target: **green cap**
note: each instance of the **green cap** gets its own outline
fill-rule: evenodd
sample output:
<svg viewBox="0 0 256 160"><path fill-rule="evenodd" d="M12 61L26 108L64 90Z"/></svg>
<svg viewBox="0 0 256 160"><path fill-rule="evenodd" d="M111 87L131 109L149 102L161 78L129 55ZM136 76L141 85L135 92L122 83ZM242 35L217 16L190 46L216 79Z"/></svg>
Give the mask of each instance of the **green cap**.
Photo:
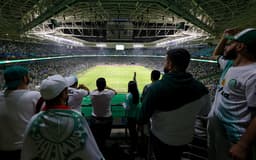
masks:
<svg viewBox="0 0 256 160"><path fill-rule="evenodd" d="M243 30L235 35L233 36L226 36L225 38L229 40L232 40L237 41L243 43L247 46L251 46L256 45L256 28L250 28Z"/></svg>
<svg viewBox="0 0 256 160"><path fill-rule="evenodd" d="M8 67L4 72L5 85L7 89L11 89L12 90L17 89L17 88L20 84L24 77L28 75L28 69L25 68L21 66L10 66L12 67Z"/></svg>

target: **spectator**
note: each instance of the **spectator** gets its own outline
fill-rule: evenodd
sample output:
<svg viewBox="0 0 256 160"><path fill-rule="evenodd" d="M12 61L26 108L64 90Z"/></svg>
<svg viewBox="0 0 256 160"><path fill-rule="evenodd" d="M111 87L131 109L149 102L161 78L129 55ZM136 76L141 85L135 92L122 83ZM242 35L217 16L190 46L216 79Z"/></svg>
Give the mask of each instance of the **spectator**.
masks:
<svg viewBox="0 0 256 160"><path fill-rule="evenodd" d="M69 86L68 89L68 95L69 93L68 101L68 105L74 109L80 112L81 112L81 104L83 100L83 96L84 97L89 95L89 90L85 85L81 84L78 87L78 80L76 76L68 76L70 77L66 77L67 82Z"/></svg>
<svg viewBox="0 0 256 160"><path fill-rule="evenodd" d="M8 68L4 71L4 75L6 90L0 93L0 151L0 155L1 159L4 158L14 160L20 160L20 156L23 143L24 133L26 126L31 118L34 114L37 102L40 97L40 93L36 91L32 91L28 90L28 85L30 81L28 74L29 73L27 69L23 67L19 66L13 66Z"/></svg>
<svg viewBox="0 0 256 160"><path fill-rule="evenodd" d="M228 160L233 158L229 155L229 150L232 144L236 144L244 133L255 113L256 101L255 102L256 94L256 69L256 29L249 28L237 33L237 29L230 29L225 31L222 38L213 54L216 55L223 54L218 61L220 66L223 70L219 85L217 89L214 102L211 111L208 116L209 118L208 128L209 146L209 159L212 160L223 159Z"/></svg>
<svg viewBox="0 0 256 160"><path fill-rule="evenodd" d="M148 160L150 156L151 158L151 150L152 150L149 140L150 140L149 138L149 134L151 126L150 127L150 122L149 122L145 125L139 125L141 129L141 136L143 140L142 141L143 144L140 150L141 150L142 154L148 158ZM141 97L141 103L143 100L143 98L146 94L148 89L152 84L160 79L161 74L159 70L152 70L150 77L151 81L151 83L144 86ZM145 147L146 146L148 147Z"/></svg>
<svg viewBox="0 0 256 160"><path fill-rule="evenodd" d="M94 138L86 121L82 115L78 112L74 110L71 110L71 107L67 106L66 103L68 96L68 85L64 77L57 75L53 75L42 81L40 88L40 92L46 104L40 113L34 116L29 123L26 129L23 148L22 153L22 160L43 159L57 159L59 160L68 158L69 159L94 160L100 160L104 159L103 156L99 150Z"/></svg>
<svg viewBox="0 0 256 160"><path fill-rule="evenodd" d="M91 122L90 126L94 136L100 148L104 153L105 150L105 145L106 139L110 136L113 120L111 109L111 101L113 96L117 94L117 92L113 89L109 87L107 87L105 78L100 77L96 81L97 90L92 91L90 95L92 104L92 113Z"/></svg>
<svg viewBox="0 0 256 160"><path fill-rule="evenodd" d="M186 148L188 143L192 141L194 129L194 124L197 113L200 111L201 107L207 107L209 100L208 91L205 86L193 78L192 75L186 72L188 66L190 61L190 55L188 51L184 49L179 48L167 51L167 55L164 70L165 73L162 79L152 84L148 89L147 93L143 99L140 115L140 121L143 123L147 123L151 118L151 131L150 136L154 154L157 160L169 159L176 160L180 160L182 153Z"/></svg>
<svg viewBox="0 0 256 160"><path fill-rule="evenodd" d="M145 95L147 91L148 87L149 87L155 82L160 79L161 74L160 71L156 70L153 70L151 73L151 83L144 86L141 98L141 102L143 99L143 98Z"/></svg>
<svg viewBox="0 0 256 160"><path fill-rule="evenodd" d="M131 143L131 153L136 153L137 151L138 140L137 121L137 117L139 109L139 93L137 85L136 80L132 80L134 81L129 81L128 86L128 93L126 96L125 102L124 103L127 119L127 121L129 132Z"/></svg>

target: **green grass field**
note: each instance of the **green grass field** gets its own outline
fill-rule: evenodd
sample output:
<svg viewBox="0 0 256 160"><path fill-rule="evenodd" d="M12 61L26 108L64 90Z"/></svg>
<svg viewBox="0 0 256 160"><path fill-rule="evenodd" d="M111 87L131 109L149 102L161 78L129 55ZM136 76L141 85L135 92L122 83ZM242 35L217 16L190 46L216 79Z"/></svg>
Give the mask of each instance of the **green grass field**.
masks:
<svg viewBox="0 0 256 160"><path fill-rule="evenodd" d="M129 81L133 79L133 75L135 71L137 75L137 81L140 94L145 84L147 84L151 82L150 77L151 69L146 68L142 66L130 65L98 65L98 66L90 68L87 70L77 75L79 80L79 84L84 84L91 90L97 89L96 88L96 79L100 77L104 77L106 79L107 85L108 86L116 90L120 93L127 93L128 83Z"/></svg>

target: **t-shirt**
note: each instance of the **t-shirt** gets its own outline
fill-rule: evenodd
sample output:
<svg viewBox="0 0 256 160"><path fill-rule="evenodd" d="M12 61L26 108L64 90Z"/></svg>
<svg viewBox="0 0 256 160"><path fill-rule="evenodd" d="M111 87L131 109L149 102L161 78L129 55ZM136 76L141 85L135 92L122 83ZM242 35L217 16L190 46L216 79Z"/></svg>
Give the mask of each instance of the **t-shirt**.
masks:
<svg viewBox="0 0 256 160"><path fill-rule="evenodd" d="M251 114L248 107L256 107L256 63L252 64L243 66L233 66L229 68L224 77L222 83L223 87L218 89L216 93L215 100L213 104L214 109L214 113L223 123L226 129L229 140L233 142L237 142L245 131L251 119Z"/></svg>
<svg viewBox="0 0 256 160"><path fill-rule="evenodd" d="M226 80L225 81L225 76L230 67L232 67L233 63L233 61L231 60L226 60L222 57L224 56L219 56L218 61L219 66L222 71L222 73L219 80L219 85L218 83L215 95L214 99L215 97L215 99L219 96L215 96L218 95L218 91L222 89L224 85ZM209 112L208 117L212 117L215 111L218 106L214 105L212 105L210 113Z"/></svg>
<svg viewBox="0 0 256 160"><path fill-rule="evenodd" d="M78 89L70 87L68 89L68 94L69 96L68 101L68 105L74 109L80 112L81 110L81 105L83 98L84 97L89 95L89 92L86 90L82 89Z"/></svg>
<svg viewBox="0 0 256 160"><path fill-rule="evenodd" d="M0 150L4 150L8 151L15 150L19 150L22 148L24 133L26 126L33 115L34 115L38 99L41 97L39 92L22 89L23 90L16 90L8 92L0 92L0 146Z"/></svg>
<svg viewBox="0 0 256 160"><path fill-rule="evenodd" d="M138 114L139 108L139 104L134 104L133 101L133 95L130 93L129 92L126 96L125 103L124 101L126 108L125 107L126 112L126 116L131 118L135 118L136 119Z"/></svg>
<svg viewBox="0 0 256 160"><path fill-rule="evenodd" d="M96 117L108 117L112 116L111 107L111 102L112 98L115 94L115 92L113 90L105 89L104 90L99 92L98 90L95 90L91 92L90 96L92 104L92 115Z"/></svg>

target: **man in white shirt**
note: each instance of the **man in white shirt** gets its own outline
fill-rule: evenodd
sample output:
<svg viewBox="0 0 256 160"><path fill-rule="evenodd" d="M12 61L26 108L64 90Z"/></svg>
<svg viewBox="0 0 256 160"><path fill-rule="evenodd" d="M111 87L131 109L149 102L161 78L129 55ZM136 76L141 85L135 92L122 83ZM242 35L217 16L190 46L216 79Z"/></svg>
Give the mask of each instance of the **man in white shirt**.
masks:
<svg viewBox="0 0 256 160"><path fill-rule="evenodd" d="M97 145L88 125L86 120L80 113L76 111L71 109L71 107L66 105L66 101L68 97L68 85L64 77L60 75L53 75L43 80L40 86L40 92L42 96L45 101L45 105L39 113L32 117L26 129L24 139L24 143L21 156L21 160L33 160L37 159L44 160L65 160L70 159L89 160L105 160Z"/></svg>
<svg viewBox="0 0 256 160"><path fill-rule="evenodd" d="M220 66L223 70L211 110L208 116L209 118L208 128L209 160L216 160L223 159L227 160L236 159L237 154L231 157L229 150L233 144L237 144L246 131L251 121L255 117L256 111L256 100L255 102L256 94L256 28L248 28L235 34L233 29L225 31L221 40L212 55L218 55L223 54L218 61Z"/></svg>
<svg viewBox="0 0 256 160"><path fill-rule="evenodd" d="M96 79L96 83L97 89L91 92L90 96L92 104L92 110L91 125L91 129L98 144L98 145L102 151L103 153L104 151L105 143L106 139L110 136L111 132L112 124L113 121L111 109L111 101L113 96L117 94L117 93L114 89L107 87L105 78L100 78Z"/></svg>
<svg viewBox="0 0 256 160"><path fill-rule="evenodd" d="M32 91L28 90L28 85L30 81L28 74L28 70L26 68L19 66L14 66L7 68L4 72L5 85L6 89L0 93L0 151L0 155L1 159L4 157L11 160L19 160L22 147L23 143L24 133L26 126L33 115L34 115L37 102L40 97L40 93L36 91Z"/></svg>
<svg viewBox="0 0 256 160"><path fill-rule="evenodd" d="M89 91L89 90L85 85L81 84L78 87L78 80L76 76L70 76L65 78L69 86L68 89L68 94L69 96L68 101L68 105L74 109L80 112L81 112L81 104L83 100L83 97L88 96L90 92Z"/></svg>

